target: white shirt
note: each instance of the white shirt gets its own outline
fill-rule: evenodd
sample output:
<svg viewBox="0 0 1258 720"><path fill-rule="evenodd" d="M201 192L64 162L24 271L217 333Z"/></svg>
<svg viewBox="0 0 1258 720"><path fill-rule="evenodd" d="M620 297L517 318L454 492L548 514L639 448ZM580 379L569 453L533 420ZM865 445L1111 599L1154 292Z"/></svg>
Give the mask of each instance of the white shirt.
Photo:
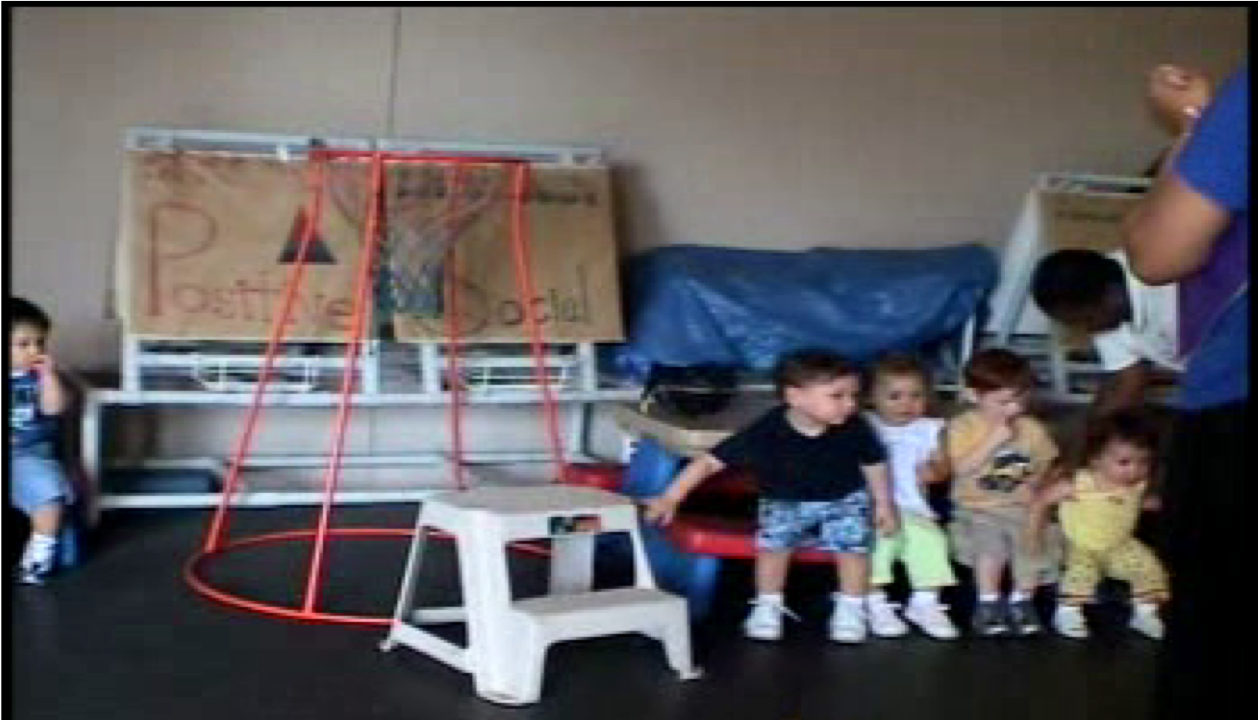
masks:
<svg viewBox="0 0 1258 720"><path fill-rule="evenodd" d="M1106 255L1122 264L1131 308L1131 319L1113 330L1093 335L1092 341L1104 371L1115 372L1131 366L1141 360L1147 360L1156 365L1178 372L1183 371L1183 363L1178 356L1178 285L1149 286L1144 283L1131 272L1125 254L1120 250Z"/></svg>
<svg viewBox="0 0 1258 720"><path fill-rule="evenodd" d="M940 434L945 421L934 418L920 418L906 425L887 425L875 413L869 412L866 416L871 426L875 429L887 452L893 499L900 510L933 519L936 515L925 498L918 480L917 467L927 461L933 451L938 447Z"/></svg>

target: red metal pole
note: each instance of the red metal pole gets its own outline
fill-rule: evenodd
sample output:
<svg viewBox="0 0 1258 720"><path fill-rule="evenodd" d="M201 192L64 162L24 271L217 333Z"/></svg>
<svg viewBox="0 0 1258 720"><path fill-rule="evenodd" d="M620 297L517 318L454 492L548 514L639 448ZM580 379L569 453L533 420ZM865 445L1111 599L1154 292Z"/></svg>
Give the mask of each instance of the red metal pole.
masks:
<svg viewBox="0 0 1258 720"><path fill-rule="evenodd" d="M525 210L530 169L527 163L514 165L512 194L511 240L517 285L535 366L535 378L540 386L546 428L550 446L556 465L556 481L566 480L567 467L559 431L557 406L550 384L545 362L542 333L533 301L536 293L532 277L529 250L528 221Z"/></svg>
<svg viewBox="0 0 1258 720"><path fill-rule="evenodd" d="M345 352L346 366L342 380L338 410L335 422L332 453L324 475L324 494L307 581L303 612L314 612L322 576L326 541L332 506L340 474L345 432L351 413L356 368L371 302L372 278L379 239L380 209L384 183L384 164L378 151L372 156L371 171L371 190L369 196L362 255L359 265L355 291L355 301L350 339Z"/></svg>
<svg viewBox="0 0 1258 720"><path fill-rule="evenodd" d="M308 179L312 194L300 243L294 266L287 280L280 313L273 319L267 347L258 381L254 389L250 408L243 431L238 439L221 496L204 544L205 552L215 552L220 546L227 529L227 509L239 483L244 458L250 449L262 406L261 402L273 368L275 356L284 336L306 265L307 253L322 217L325 173L325 160L313 155L308 160Z"/></svg>
<svg viewBox="0 0 1258 720"><path fill-rule="evenodd" d="M462 491L467 487L464 463L463 426L463 397L462 378L460 374L460 317L457 264L458 204L462 186L464 165L455 164L452 171L452 180L449 184L450 199L447 212L447 238L448 246L445 267L445 283L448 294L448 301L445 311L447 331L447 381L450 388L451 402L449 415L452 450L452 473L455 486Z"/></svg>

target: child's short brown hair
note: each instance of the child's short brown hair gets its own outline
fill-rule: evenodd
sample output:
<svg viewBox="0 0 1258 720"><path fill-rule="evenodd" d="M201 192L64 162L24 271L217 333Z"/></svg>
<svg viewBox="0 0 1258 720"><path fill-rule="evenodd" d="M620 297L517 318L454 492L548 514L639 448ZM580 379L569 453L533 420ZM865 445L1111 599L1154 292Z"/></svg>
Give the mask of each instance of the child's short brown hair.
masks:
<svg viewBox="0 0 1258 720"><path fill-rule="evenodd" d="M1155 457L1161 436L1161 430L1155 418L1146 410L1134 408L1115 411L1090 420L1086 428L1082 452L1083 465L1090 462L1103 452L1111 442L1124 442L1147 451Z"/></svg>
<svg viewBox="0 0 1258 720"><path fill-rule="evenodd" d="M966 387L974 391L984 393L1007 389L1022 391L1030 390L1035 384L1035 373L1030 363L1023 357L1009 350L1001 348L989 348L981 351L972 356L964 368L964 380Z"/></svg>
<svg viewBox="0 0 1258 720"><path fill-rule="evenodd" d="M897 352L891 352L880 357L874 364L870 373L872 384L877 384L893 377L913 377L921 381L924 387L930 389L930 376L926 365L917 357L907 353Z"/></svg>
<svg viewBox="0 0 1258 720"><path fill-rule="evenodd" d="M51 328L51 322L48 316L39 306L24 298L16 296L7 297L6 307L9 333L12 333L15 328L21 325L27 325L33 327L43 334L47 334Z"/></svg>
<svg viewBox="0 0 1258 720"><path fill-rule="evenodd" d="M844 357L832 351L821 349L806 349L785 354L779 360L773 372L773 379L778 395L782 396L788 387L801 388L819 382L826 382L847 376L858 376L859 372L856 365Z"/></svg>

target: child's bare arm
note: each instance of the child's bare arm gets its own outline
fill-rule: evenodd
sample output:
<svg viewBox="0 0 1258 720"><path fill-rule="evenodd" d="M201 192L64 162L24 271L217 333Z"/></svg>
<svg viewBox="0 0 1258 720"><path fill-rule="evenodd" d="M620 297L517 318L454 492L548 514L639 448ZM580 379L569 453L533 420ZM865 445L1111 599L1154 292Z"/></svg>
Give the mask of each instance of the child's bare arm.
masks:
<svg viewBox="0 0 1258 720"><path fill-rule="evenodd" d="M1159 512L1162 508L1162 501L1160 496L1156 490L1151 487L1151 483L1147 481L1141 485L1141 499L1140 506L1142 511L1151 512Z"/></svg>
<svg viewBox="0 0 1258 720"><path fill-rule="evenodd" d="M1043 535L1051 509L1073 495L1073 484L1065 479L1060 479L1060 475L1054 475L1055 479L1041 486L1033 496L1030 504L1027 523L1025 530L1026 544L1032 554L1039 554L1042 545Z"/></svg>
<svg viewBox="0 0 1258 720"><path fill-rule="evenodd" d="M951 468L944 453L937 449L932 451L928 459L917 468L919 482L923 485L929 485L947 482L951 479Z"/></svg>
<svg viewBox="0 0 1258 720"><path fill-rule="evenodd" d="M884 535L893 535L899 531L899 520L895 505L891 498L889 472L886 463L879 463L875 465L861 466L874 507L874 518L877 529Z"/></svg>
<svg viewBox="0 0 1258 720"><path fill-rule="evenodd" d="M40 411L45 415L57 415L63 412L68 405L69 396L57 367L51 356L44 355L35 366L39 376L39 399Z"/></svg>
<svg viewBox="0 0 1258 720"><path fill-rule="evenodd" d="M977 471L986 463L999 447L1013 438L1014 434L1011 427L1006 424L999 424L993 426L984 438L970 449L956 457L951 464L956 475L968 475Z"/></svg>
<svg viewBox="0 0 1258 720"><path fill-rule="evenodd" d="M663 495L647 500L646 518L648 522L655 522L662 525L668 524L674 517L680 505L692 490L705 480L725 468L725 464L708 452L688 464Z"/></svg>

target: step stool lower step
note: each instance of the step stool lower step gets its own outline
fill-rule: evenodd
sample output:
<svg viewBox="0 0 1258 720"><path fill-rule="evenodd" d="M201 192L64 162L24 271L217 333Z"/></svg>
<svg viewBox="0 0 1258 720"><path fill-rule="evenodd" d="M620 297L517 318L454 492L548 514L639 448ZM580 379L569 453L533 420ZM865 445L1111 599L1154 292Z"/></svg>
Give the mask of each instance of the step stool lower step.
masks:
<svg viewBox="0 0 1258 720"><path fill-rule="evenodd" d="M583 636L590 630L601 629L597 634L639 631L643 629L644 619L650 617L664 619L680 605L685 605L682 598L657 589L645 588L618 588L607 590L561 595L551 595L514 602L513 609L543 625L549 626L560 635Z"/></svg>

